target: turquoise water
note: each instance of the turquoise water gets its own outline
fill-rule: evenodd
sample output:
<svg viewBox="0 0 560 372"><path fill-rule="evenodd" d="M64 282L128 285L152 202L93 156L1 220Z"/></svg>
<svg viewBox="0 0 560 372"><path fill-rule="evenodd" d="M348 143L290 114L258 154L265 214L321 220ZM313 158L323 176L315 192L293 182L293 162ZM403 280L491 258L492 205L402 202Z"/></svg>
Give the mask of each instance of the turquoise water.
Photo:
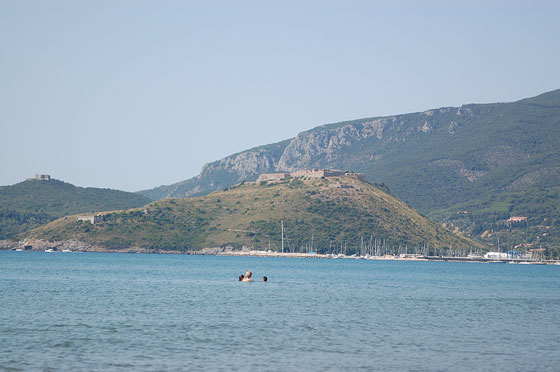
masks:
<svg viewBox="0 0 560 372"><path fill-rule="evenodd" d="M236 257L77 253L0 252L0 370L19 371L228 371L241 370L266 371L398 371L560 371L560 267L523 265ZM257 279L267 274L269 282L239 283L236 277L249 268Z"/></svg>

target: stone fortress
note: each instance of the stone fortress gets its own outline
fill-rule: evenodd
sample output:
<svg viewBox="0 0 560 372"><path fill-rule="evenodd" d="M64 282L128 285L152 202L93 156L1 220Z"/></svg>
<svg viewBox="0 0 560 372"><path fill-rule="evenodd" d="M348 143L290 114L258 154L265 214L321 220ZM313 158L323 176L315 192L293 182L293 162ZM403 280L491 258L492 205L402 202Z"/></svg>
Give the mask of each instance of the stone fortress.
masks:
<svg viewBox="0 0 560 372"><path fill-rule="evenodd" d="M36 174L34 178L28 178L26 179L27 181L32 180L46 181L50 181L51 179L50 175L42 174Z"/></svg>
<svg viewBox="0 0 560 372"><path fill-rule="evenodd" d="M365 175L361 173L356 173L348 171L335 170L323 169L314 169L312 170L300 170L292 172L270 173L265 173L260 175L256 181L257 184L261 182L280 182L285 180L289 178L318 178L339 177L343 176L348 177L352 177L361 180L365 180Z"/></svg>

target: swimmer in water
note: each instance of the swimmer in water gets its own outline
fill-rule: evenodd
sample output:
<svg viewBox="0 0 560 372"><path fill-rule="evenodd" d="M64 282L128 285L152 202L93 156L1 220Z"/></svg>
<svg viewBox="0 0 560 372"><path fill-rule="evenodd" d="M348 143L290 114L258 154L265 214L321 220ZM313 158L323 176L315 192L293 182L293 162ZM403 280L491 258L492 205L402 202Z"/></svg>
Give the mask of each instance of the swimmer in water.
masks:
<svg viewBox="0 0 560 372"><path fill-rule="evenodd" d="M242 274L240 275L239 276L239 281L243 281L244 277L244 275Z"/></svg>
<svg viewBox="0 0 560 372"><path fill-rule="evenodd" d="M242 281L247 282L251 282L252 272L249 270L247 270L247 271L244 278L243 277Z"/></svg>
<svg viewBox="0 0 560 372"><path fill-rule="evenodd" d="M263 276L262 281L263 282L267 282L268 279L267 276Z"/></svg>

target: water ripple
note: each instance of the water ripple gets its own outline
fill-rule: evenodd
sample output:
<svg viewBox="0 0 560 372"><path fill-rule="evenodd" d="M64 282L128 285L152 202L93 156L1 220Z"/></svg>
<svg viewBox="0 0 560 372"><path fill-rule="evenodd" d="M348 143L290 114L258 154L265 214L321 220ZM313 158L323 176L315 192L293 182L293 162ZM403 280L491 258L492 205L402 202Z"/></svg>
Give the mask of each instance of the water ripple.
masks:
<svg viewBox="0 0 560 372"><path fill-rule="evenodd" d="M438 263L372 262L367 261L275 259L247 257L213 257L101 254L59 255L0 252L0 300L3 305L0 309L0 371L46 370L69 371L83 370L102 371L230 371L250 369L268 371L338 371L342 370L411 371L500 371L523 370L556 371L560 361L560 277L558 268ZM267 275L270 282L237 283L235 277L250 267L256 276Z"/></svg>

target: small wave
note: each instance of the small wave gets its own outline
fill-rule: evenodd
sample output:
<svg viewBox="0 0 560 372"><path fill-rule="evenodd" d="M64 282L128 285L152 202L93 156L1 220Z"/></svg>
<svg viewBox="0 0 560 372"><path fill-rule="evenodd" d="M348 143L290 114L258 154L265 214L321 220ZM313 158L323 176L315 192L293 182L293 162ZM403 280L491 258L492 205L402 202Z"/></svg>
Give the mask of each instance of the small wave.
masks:
<svg viewBox="0 0 560 372"><path fill-rule="evenodd" d="M16 371L23 371L25 370L20 368L7 366L0 364L0 370L3 371L11 371L9 372Z"/></svg>
<svg viewBox="0 0 560 372"><path fill-rule="evenodd" d="M54 347L60 347L65 348L73 346L73 343L70 341L66 341L64 342L55 344Z"/></svg>
<svg viewBox="0 0 560 372"><path fill-rule="evenodd" d="M134 367L134 365L129 363L111 363L108 365L121 368Z"/></svg>

